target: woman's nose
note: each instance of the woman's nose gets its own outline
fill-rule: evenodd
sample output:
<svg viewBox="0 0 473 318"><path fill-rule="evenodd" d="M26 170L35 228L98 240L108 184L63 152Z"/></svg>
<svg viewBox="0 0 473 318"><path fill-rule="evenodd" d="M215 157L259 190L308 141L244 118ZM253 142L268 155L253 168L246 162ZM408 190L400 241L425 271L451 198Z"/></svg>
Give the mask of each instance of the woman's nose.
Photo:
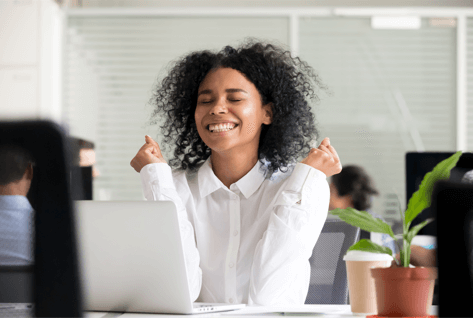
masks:
<svg viewBox="0 0 473 318"><path fill-rule="evenodd" d="M217 100L213 106L210 111L211 114L223 114L228 112L227 106L225 100L220 99L218 100Z"/></svg>

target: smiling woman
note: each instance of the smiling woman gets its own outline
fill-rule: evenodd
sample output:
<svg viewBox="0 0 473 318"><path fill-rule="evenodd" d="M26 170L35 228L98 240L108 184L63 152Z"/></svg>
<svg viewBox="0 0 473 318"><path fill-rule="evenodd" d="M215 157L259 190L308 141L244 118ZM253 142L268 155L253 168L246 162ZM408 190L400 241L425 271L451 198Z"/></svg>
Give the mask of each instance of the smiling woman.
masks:
<svg viewBox="0 0 473 318"><path fill-rule="evenodd" d="M156 91L154 98L156 108L151 120L155 124L165 114L166 120L163 127L164 147L170 147L174 155L169 162L172 167L195 170L210 156L211 152L209 147L199 135L194 117L196 109L207 102L215 102L215 88L201 86L210 85L212 81L216 83L228 73L233 73L228 70L214 74L217 69L224 68L239 71L232 76L237 86L225 88L227 101L235 105L251 97L259 99L260 105L265 105L271 109L272 123L261 127L257 159L261 161L265 160L268 178L275 171L287 171L287 167L297 159L307 154L310 149L309 142L319 137L315 124L315 118L307 101L318 101L317 90L325 88L312 68L297 58L292 58L290 53L281 48L256 42L250 42L237 49L227 46L221 52L200 51L191 53L177 61ZM248 130L259 129L249 122ZM250 96L237 89L246 91ZM230 112L235 109L230 107Z"/></svg>
<svg viewBox="0 0 473 318"><path fill-rule="evenodd" d="M160 145L147 135L145 143L131 162L132 167L140 173L145 197L149 200L172 200L177 207L185 249L186 264L192 297L201 301L258 304L265 305L303 304L306 298L310 277L309 259L327 216L329 200L329 188L325 177L341 172L340 159L327 137L317 148L310 148L309 141L318 136L307 98L317 99L315 89L319 87L318 78L310 67L280 48L259 43L251 43L236 49L228 47L218 53L206 51L192 53L177 62L156 92L154 120L161 116L165 118L163 129L165 143L174 147L174 157L170 161L173 171L162 156ZM306 155L300 163L296 161Z"/></svg>

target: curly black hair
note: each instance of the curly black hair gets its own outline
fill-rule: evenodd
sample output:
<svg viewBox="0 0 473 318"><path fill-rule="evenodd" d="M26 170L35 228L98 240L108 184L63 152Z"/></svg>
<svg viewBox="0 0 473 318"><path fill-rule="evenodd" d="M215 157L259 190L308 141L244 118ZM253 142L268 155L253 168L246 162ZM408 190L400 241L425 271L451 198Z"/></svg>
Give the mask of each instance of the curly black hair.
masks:
<svg viewBox="0 0 473 318"><path fill-rule="evenodd" d="M222 67L236 69L255 85L262 99L262 105L272 103L272 124L263 126L259 142L258 157L260 161L266 160L266 178L278 170L286 172L288 167L297 158L308 153L310 149L310 142L318 137L318 133L308 100L320 101L315 89L326 89L312 68L305 62L291 56L290 52L280 47L251 39L237 48L227 46L219 52L215 53L208 50L193 52L179 59L155 91L152 101L155 107L150 122L155 125L160 119L165 121L161 127L165 147L170 144L175 156L169 162L172 167L187 170L195 170L211 155L211 149L203 142L198 133L194 117L196 106L199 86L210 70Z"/></svg>
<svg viewBox="0 0 473 318"><path fill-rule="evenodd" d="M346 165L340 173L332 176L331 181L335 186L340 196L350 195L353 203L353 207L358 210L365 210L371 207L371 197L374 195L378 195L379 193L375 187L373 181L364 168L356 165Z"/></svg>

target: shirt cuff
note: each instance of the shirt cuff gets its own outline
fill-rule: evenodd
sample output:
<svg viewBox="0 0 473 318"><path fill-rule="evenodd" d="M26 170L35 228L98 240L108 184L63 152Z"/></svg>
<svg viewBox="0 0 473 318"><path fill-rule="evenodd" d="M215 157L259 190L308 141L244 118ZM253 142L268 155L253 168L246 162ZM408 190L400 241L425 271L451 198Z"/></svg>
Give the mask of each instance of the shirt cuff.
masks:
<svg viewBox="0 0 473 318"><path fill-rule="evenodd" d="M149 200L152 199L157 200L157 195L156 191L163 189L175 189L172 175L172 171L170 167L167 163L153 163L145 166L141 169L140 174L143 189L145 197Z"/></svg>
<svg viewBox="0 0 473 318"><path fill-rule="evenodd" d="M291 175L288 179L288 181L284 187L283 195L279 199L276 205L292 205L296 204L304 207L311 204L313 195L318 190L320 181L326 181L326 175L321 171L303 163L297 163Z"/></svg>

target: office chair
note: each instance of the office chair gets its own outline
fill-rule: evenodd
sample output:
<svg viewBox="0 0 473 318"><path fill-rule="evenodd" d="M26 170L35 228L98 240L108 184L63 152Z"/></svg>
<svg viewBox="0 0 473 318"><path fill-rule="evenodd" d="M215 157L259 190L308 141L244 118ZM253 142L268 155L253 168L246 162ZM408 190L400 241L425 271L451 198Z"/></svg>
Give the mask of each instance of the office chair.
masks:
<svg viewBox="0 0 473 318"><path fill-rule="evenodd" d="M342 221L329 219L325 223L321 233L315 246L311 257L309 260L311 267L311 276L308 294L305 303L308 304L348 304L348 286L345 262L343 261L343 257L350 246L358 241L360 229Z"/></svg>
<svg viewBox="0 0 473 318"><path fill-rule="evenodd" d="M432 211L437 220L437 243L438 295L439 317L473 317L473 307L471 303L473 296L473 185L446 181L438 181L434 187L432 198Z"/></svg>
<svg viewBox="0 0 473 318"><path fill-rule="evenodd" d="M82 317L82 300L78 270L75 232L71 196L75 190L71 189L70 174L70 150L65 134L60 127L50 122L42 121L26 121L24 122L0 122L0 144L16 144L28 150L34 159L35 163L33 178L41 185L37 190L35 201L32 205L35 211L35 219L34 266L30 267L5 268L0 266L0 272L3 279L12 283L0 285L1 288L8 288L16 293L17 297L7 299L13 302L34 302L34 317Z"/></svg>

